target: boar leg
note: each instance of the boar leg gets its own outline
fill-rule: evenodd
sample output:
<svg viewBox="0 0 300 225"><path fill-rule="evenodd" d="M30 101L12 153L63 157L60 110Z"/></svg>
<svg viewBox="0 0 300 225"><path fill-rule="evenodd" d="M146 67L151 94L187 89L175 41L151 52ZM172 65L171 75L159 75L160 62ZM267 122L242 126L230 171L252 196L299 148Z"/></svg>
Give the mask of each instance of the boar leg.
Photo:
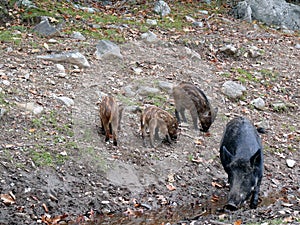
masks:
<svg viewBox="0 0 300 225"><path fill-rule="evenodd" d="M187 120L185 116L185 109L183 108L179 108L177 109L176 107L175 111L175 115L178 122L179 123L181 122L180 115L182 118L183 122L185 122L186 124Z"/></svg>
<svg viewBox="0 0 300 225"><path fill-rule="evenodd" d="M146 147L145 134L145 125L141 119L141 129L143 144L143 146Z"/></svg>
<svg viewBox="0 0 300 225"><path fill-rule="evenodd" d="M159 129L157 125L157 119L153 118L149 121L150 140L150 145L153 149L154 147L154 140L158 138L157 137L159 138L158 131Z"/></svg>
<svg viewBox="0 0 300 225"><path fill-rule="evenodd" d="M250 201L250 208L255 209L257 207L258 203L259 194L260 190L261 178L258 178L258 181L256 186L254 190L253 189L253 193Z"/></svg>
<svg viewBox="0 0 300 225"><path fill-rule="evenodd" d="M111 124L110 125L110 129L111 129L110 131L113 137L113 145L116 146L117 146L117 134L118 124L119 126L118 121L119 123L118 118L119 117L114 117L112 120Z"/></svg>
<svg viewBox="0 0 300 225"><path fill-rule="evenodd" d="M100 130L102 135L105 135L105 130L102 119L101 120L101 126Z"/></svg>
<svg viewBox="0 0 300 225"><path fill-rule="evenodd" d="M197 131L198 129L198 118L199 116L197 110L192 109L190 112L193 122L194 129Z"/></svg>

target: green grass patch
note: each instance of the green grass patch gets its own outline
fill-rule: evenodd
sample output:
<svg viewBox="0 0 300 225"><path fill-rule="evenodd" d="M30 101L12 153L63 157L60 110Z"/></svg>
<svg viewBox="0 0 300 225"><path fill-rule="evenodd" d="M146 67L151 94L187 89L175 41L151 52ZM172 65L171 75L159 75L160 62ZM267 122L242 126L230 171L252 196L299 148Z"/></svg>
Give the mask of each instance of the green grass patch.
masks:
<svg viewBox="0 0 300 225"><path fill-rule="evenodd" d="M10 30L0 30L0 44L1 42L6 43L11 43L16 45L20 45L21 43L21 34L16 34L14 30L8 29Z"/></svg>
<svg viewBox="0 0 300 225"><path fill-rule="evenodd" d="M58 153L59 154L52 153L45 148L44 146L40 145L36 145L35 148L30 151L30 156L35 165L39 167L42 166L52 166L59 165L63 164L67 159L68 161L68 156L63 155Z"/></svg>

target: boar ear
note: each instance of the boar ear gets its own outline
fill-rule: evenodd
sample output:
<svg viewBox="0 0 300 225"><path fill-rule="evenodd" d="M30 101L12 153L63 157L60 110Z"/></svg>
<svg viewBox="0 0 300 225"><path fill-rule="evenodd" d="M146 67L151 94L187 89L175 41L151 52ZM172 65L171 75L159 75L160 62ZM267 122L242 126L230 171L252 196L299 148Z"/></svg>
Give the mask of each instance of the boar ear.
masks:
<svg viewBox="0 0 300 225"><path fill-rule="evenodd" d="M229 152L225 146L223 146L222 149L223 149L222 153L222 157L224 158L226 162L231 162L233 157L233 155Z"/></svg>
<svg viewBox="0 0 300 225"><path fill-rule="evenodd" d="M252 167L256 167L260 165L258 164L260 164L262 159L261 157L262 153L261 155L261 149L258 149L256 153L250 158L250 163Z"/></svg>

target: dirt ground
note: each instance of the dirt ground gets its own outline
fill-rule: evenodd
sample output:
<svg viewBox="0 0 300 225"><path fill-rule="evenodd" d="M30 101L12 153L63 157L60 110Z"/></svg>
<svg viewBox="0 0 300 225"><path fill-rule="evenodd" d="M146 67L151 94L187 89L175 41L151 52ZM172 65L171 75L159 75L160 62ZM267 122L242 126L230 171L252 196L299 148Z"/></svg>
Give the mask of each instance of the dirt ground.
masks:
<svg viewBox="0 0 300 225"><path fill-rule="evenodd" d="M65 63L67 77L59 77L54 63L37 59L37 55L49 54L42 44L48 40L25 34L21 45L15 47L5 42L0 48L1 108L6 110L0 121L1 130L0 147L0 187L1 197L0 224L252 224L299 224L300 196L299 142L300 138L299 97L300 69L299 65L300 51L295 45L300 43L299 37L264 28L256 29L253 25L216 17L214 29L210 32L200 30L179 38L158 34L160 41L155 43L146 43L140 40L128 42L120 46L123 60L113 59L96 60L94 54L96 41L76 42L66 36L55 38L59 42L49 45L53 52L78 49L86 56L91 64L90 68L81 70ZM181 133L177 141L170 145L162 144L155 148L143 147L139 129L139 116L131 111L133 106L155 103L157 98L137 94L131 97L124 96L124 87L131 85L134 92L141 86L157 87L160 80L175 84L181 81L191 81L199 85L211 100L212 105L219 108L217 117L208 134L197 133L188 126L180 127ZM236 115L246 116L256 124L265 128L267 132L261 135L263 142L265 160L259 207L251 210L247 204L235 212L224 211L223 207L229 190L227 178L219 159L219 146L226 123ZM104 136L98 133L99 120L98 109L99 93L112 93L126 106L123 115L118 148L104 142ZM226 80L239 80L238 67L260 78L258 82L247 77L244 84L248 94L241 100L230 100L220 90ZM162 108L174 112L172 94L162 89L159 95ZM215 50L229 43L235 45L241 51L239 56L227 56ZM45 109L41 114L28 113L19 104L34 102ZM264 52L260 58L245 57L245 50L253 44ZM249 102L260 96L266 101L266 108L262 111L253 108ZM71 97L75 102L72 107L67 107L52 95ZM283 102L287 105L282 110L274 109L272 103ZM193 58L185 46L199 54L201 58ZM295 160L295 165L289 168L286 159ZM262 71L269 71L269 77L262 77ZM136 67L141 68L141 73L133 72ZM32 41L38 43L38 48L31 45Z"/></svg>

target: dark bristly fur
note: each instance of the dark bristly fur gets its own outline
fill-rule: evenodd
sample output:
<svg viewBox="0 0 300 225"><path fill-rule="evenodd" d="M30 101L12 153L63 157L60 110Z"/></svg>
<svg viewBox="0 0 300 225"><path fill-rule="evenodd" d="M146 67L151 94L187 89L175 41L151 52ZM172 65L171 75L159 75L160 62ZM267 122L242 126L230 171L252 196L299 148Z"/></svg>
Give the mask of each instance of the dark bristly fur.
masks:
<svg viewBox="0 0 300 225"><path fill-rule="evenodd" d="M177 139L177 135L178 123L176 119L170 114L166 111L159 108L155 106L148 106L148 107L144 109L141 115L141 127L142 135L144 146L146 145L145 142L145 137L146 129L148 126L150 133L150 141L151 147L153 147L154 137L158 135L158 130L165 136L168 142L170 142L170 139Z"/></svg>
<svg viewBox="0 0 300 225"><path fill-rule="evenodd" d="M173 93L175 104L176 109L175 110L175 114L177 119L179 123L181 122L180 115L183 121L187 122L185 115L185 109L189 110L193 121L194 129L198 131L198 118L202 127L201 131L207 132L214 121L218 110L217 108L213 109L209 101L204 93L198 87L191 83L187 82L182 82L173 88Z"/></svg>
<svg viewBox="0 0 300 225"><path fill-rule="evenodd" d="M111 134L113 138L113 143L116 147L117 145L117 134L119 129L120 131L120 123L122 112L122 107L120 110L115 98L111 96L105 96L102 100L100 104L100 117L102 129L102 134L105 134L105 141L108 142Z"/></svg>

